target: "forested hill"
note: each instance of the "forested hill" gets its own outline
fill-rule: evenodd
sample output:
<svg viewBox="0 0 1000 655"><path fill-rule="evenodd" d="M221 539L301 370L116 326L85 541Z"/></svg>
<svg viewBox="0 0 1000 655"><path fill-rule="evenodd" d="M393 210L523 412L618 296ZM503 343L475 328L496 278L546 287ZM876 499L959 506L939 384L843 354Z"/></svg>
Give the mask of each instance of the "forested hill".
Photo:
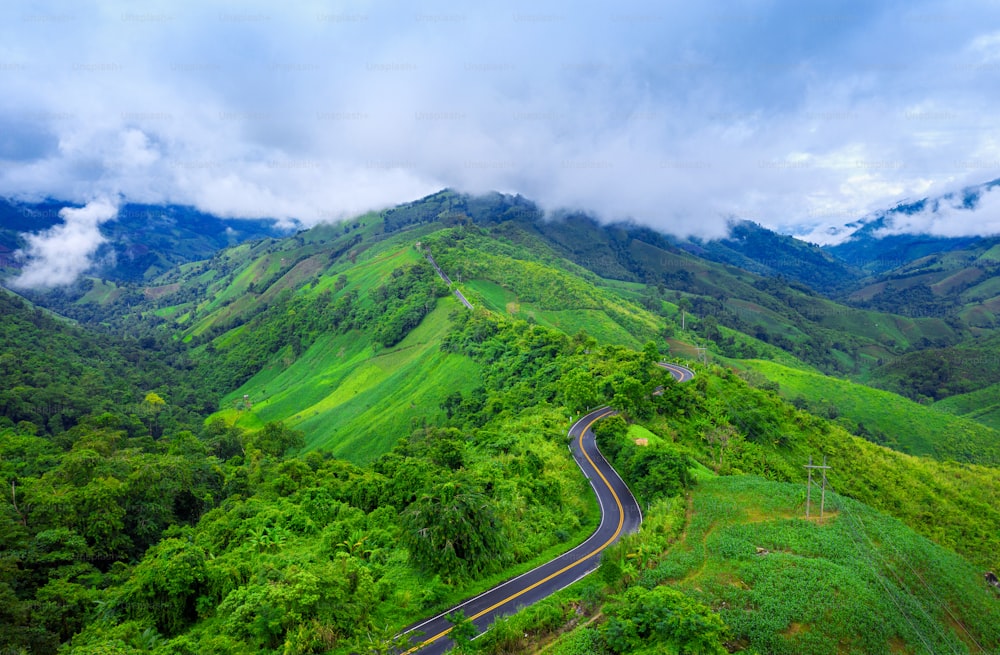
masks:
<svg viewBox="0 0 1000 655"><path fill-rule="evenodd" d="M595 527L600 512L566 445L566 428L585 409L609 403L621 416L599 423L599 444L641 499L646 527L608 552L599 573L459 646L467 652L528 652L548 644L558 653L727 652L759 653L898 652L988 652L1000 648L1000 601L982 571L1000 569L1000 477L950 441L921 444L944 461L902 454L850 433L853 426L812 401L781 397L781 384L752 369L751 357L781 362L787 371L845 368L864 372L928 339L952 344L963 327L843 307L799 286L697 258L669 243L607 235L579 253L558 224L545 237L523 199L508 196L460 197L446 192L417 203L276 239L242 243L143 281L64 290L49 305L84 321L78 326L5 295L1 316L10 385L0 430L0 474L5 492L0 524L0 648L41 653L393 653L398 630L573 547ZM805 463L827 458L829 487L823 520L805 520ZM675 385L656 362L689 354L698 377ZM461 306L426 259L429 252L473 304ZM716 307L739 308L733 320L714 313ZM56 421L49 408L73 407Z"/></svg>
<svg viewBox="0 0 1000 655"><path fill-rule="evenodd" d="M119 339L87 329L31 304L6 290L0 290L0 343L4 344L0 357L0 421L9 426L24 422L23 430L56 437L73 427L85 416L110 412L140 423L155 418L144 404L147 394L155 394L169 404L156 408L156 430L197 425L206 410L215 405L198 392L198 383L189 374L193 364L184 347L167 341L159 342L150 337L142 339Z"/></svg>

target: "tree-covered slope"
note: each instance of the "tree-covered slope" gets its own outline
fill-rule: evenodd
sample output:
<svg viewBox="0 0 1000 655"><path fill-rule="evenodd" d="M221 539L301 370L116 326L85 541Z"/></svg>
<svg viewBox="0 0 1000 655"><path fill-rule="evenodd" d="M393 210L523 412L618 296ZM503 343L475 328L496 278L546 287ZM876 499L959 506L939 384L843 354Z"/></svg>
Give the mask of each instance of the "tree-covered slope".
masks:
<svg viewBox="0 0 1000 655"><path fill-rule="evenodd" d="M669 344L707 347L710 362L764 354L791 366L749 362L818 395L844 394L836 403L855 411L849 400L859 389L823 377L808 365L851 369L853 357L872 363L935 336L950 344L960 331L939 322L847 309L793 285L710 263L633 232L572 221L541 226L524 199L496 195L474 198L446 192L399 208L281 238L243 243L143 282L98 287L58 302L105 330L101 338L131 357L130 344L157 348L213 414L203 424L157 423L165 410L151 398L147 417L114 410L117 387L89 386L96 415L80 415L71 429L44 434L12 420L0 426L0 481L14 489L0 516L0 647L50 653L320 653L389 652L399 629L582 541L597 520L597 507L564 442L569 419L589 407L610 403L621 415L599 423L599 443L644 503L645 528L611 552L599 573L466 646L481 652L523 652L592 616L604 617L572 634L594 652L661 652L691 642L706 652L917 652L925 632L936 649L998 649L997 608L981 574L1000 567L1000 482L995 468L952 460L989 460L989 430L929 408L862 394L891 429L907 432L904 414L922 419L897 446L935 454L946 462L890 450L848 433L853 425L813 402L791 403L763 376L702 363L693 382L677 384L656 365ZM806 463L827 458L833 516L823 523L802 520ZM39 325L38 344L57 334L63 342L50 361L83 373L88 333L57 323ZM686 634L635 628L645 613L667 610L697 618ZM425 257L429 251L476 306L471 312L456 301ZM72 391L35 378L32 387L81 402ZM716 316L716 302L752 317L743 324ZM170 384L149 387L175 406ZM22 329L45 314L19 312ZM874 626L857 619L860 608L872 608ZM910 560L920 577L900 569Z"/></svg>
<svg viewBox="0 0 1000 655"><path fill-rule="evenodd" d="M31 424L38 434L58 435L71 428L87 415L106 411L129 416L137 423L155 421L158 429L176 424L190 425L205 408L197 382L185 375L193 364L183 349L149 339L119 339L92 332L29 303L6 290L0 292L0 426L11 426L23 421ZM165 404L154 409L144 402L148 393L155 393Z"/></svg>
<svg viewBox="0 0 1000 655"><path fill-rule="evenodd" d="M705 258L769 277L783 277L805 285L825 295L832 297L839 291L850 288L863 275L861 271L817 246L786 235L781 235L750 221L733 222L728 237L711 241L691 240L677 244L686 250Z"/></svg>
<svg viewBox="0 0 1000 655"><path fill-rule="evenodd" d="M1000 379L1000 335L966 341L953 347L928 349L904 355L888 361L872 371L871 383L921 401L940 400L951 396L973 392L990 386Z"/></svg>

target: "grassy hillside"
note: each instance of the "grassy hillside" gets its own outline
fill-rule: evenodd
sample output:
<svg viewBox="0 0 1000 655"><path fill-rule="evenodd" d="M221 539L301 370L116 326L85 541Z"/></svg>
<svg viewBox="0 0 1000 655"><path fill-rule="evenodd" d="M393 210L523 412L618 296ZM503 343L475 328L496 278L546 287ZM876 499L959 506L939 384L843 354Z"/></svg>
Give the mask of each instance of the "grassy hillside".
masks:
<svg viewBox="0 0 1000 655"><path fill-rule="evenodd" d="M423 225L377 239L378 221L351 229L366 236L331 233L332 228L317 228L285 242L248 244L220 253L212 260L164 277L148 301L180 338L192 342L216 388L224 392L216 418L254 430L275 419L304 430L308 449L325 449L360 464L390 449L396 440L421 424L434 423L444 414L441 405L449 394L470 392L480 384L478 368L467 357L441 352L439 345L450 328L452 313L464 309L447 294L397 343L384 347L374 326L385 289L406 278L399 274L425 265L423 253L414 246L420 239L456 279L469 280L472 262L480 263L480 277L460 284L473 303L574 334L582 330L599 342L637 347L657 334L663 324L641 307L558 268L530 260L531 253L484 238L477 245L491 251L441 246L455 237L465 238L462 228ZM203 289L204 296L190 294L191 289ZM547 298L560 297L557 305L539 296ZM170 305L189 296L191 301Z"/></svg>
<svg viewBox="0 0 1000 655"><path fill-rule="evenodd" d="M859 285L847 298L853 305L911 316L932 316L949 317L975 328L992 329L1000 326L1000 286L998 282L1000 260L997 256L998 239L994 238L967 240L958 248L933 251L895 267Z"/></svg>
<svg viewBox="0 0 1000 655"><path fill-rule="evenodd" d="M535 242L532 249L475 229L464 228L443 230L427 237L425 242L441 265L464 282L461 286L470 292L468 296L491 310L554 328L571 335L582 330L602 343L614 343L638 348L648 340L657 339L662 332L665 321L619 295L597 286L599 279L555 255L541 244Z"/></svg>
<svg viewBox="0 0 1000 655"><path fill-rule="evenodd" d="M954 343L965 333L939 319L907 317L847 307L822 297L801 284L761 277L739 269L709 261L677 248L667 239L653 231L633 226L602 226L587 217L573 216L563 220L520 222L517 228L502 225L496 229L507 234L531 234L546 241L560 255L604 277L633 281L675 291L675 301L687 296L695 317L712 316L718 323L766 341L827 372L860 373L881 359L917 346Z"/></svg>
<svg viewBox="0 0 1000 655"><path fill-rule="evenodd" d="M966 341L953 347L928 349L889 360L871 372L872 383L915 399L940 400L955 395L976 391L996 383L1000 376L1000 334Z"/></svg>
<svg viewBox="0 0 1000 655"><path fill-rule="evenodd" d="M934 408L967 418L983 424L996 430L1000 430L1000 382L969 393L952 396L932 404Z"/></svg>
<svg viewBox="0 0 1000 655"><path fill-rule="evenodd" d="M902 452L939 459L996 465L1000 463L1000 432L970 420L919 404L893 393L807 371L789 368L773 362L755 360L742 363L780 385L781 394L790 400L803 399L798 403L830 418L842 417L850 420L845 425L854 431Z"/></svg>
<svg viewBox="0 0 1000 655"><path fill-rule="evenodd" d="M441 340L451 327L447 314L462 308L455 299L446 298L399 345L381 350L364 332L355 330L339 335L324 335L299 357L287 365L281 358L272 361L253 377L222 400L223 410L216 415L237 426L255 429L269 421L280 420L307 434L306 450L323 449L354 463L365 463L388 451L401 436L424 424L436 424L443 417L442 402L451 393L471 391L479 382L479 368L467 358L439 351ZM251 408L244 408L244 395L249 397Z"/></svg>
<svg viewBox="0 0 1000 655"><path fill-rule="evenodd" d="M713 609L725 625L722 640L729 651L795 655L854 653L960 652L992 652L1000 646L1000 607L997 594L984 584L980 570L890 518L852 500L828 492L825 519L804 520L804 487L748 477L701 476L679 521L673 521L675 538L664 554L645 554L642 536L618 550L619 566L661 604L672 602L677 613L683 605L672 593L679 591L691 602ZM606 646L620 637L622 613L629 610L629 593L612 594L595 620L561 637L548 652L557 655L624 652ZM676 644L697 634L692 623L685 629L677 623L648 624L646 641L663 649L668 641ZM697 605L684 607L692 614Z"/></svg>

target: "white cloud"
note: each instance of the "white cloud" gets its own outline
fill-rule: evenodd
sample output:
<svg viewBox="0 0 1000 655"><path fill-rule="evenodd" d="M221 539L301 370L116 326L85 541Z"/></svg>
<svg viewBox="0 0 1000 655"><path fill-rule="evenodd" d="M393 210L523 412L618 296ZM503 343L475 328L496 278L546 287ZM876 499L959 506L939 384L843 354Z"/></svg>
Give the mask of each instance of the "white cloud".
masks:
<svg viewBox="0 0 1000 655"><path fill-rule="evenodd" d="M12 286L22 288L54 287L71 283L92 264L91 257L105 240L99 231L100 224L117 216L117 206L105 199L94 201L81 208L64 208L59 213L64 222L42 232L25 236L28 244L21 255L27 258L27 263L20 275L11 282Z"/></svg>
<svg viewBox="0 0 1000 655"><path fill-rule="evenodd" d="M900 234L925 234L944 237L959 237L1000 234L1000 188L993 187L982 193L974 208L968 208L963 205L961 193L932 201L921 211L913 214L893 213L889 215L889 224L875 233L877 237Z"/></svg>
<svg viewBox="0 0 1000 655"><path fill-rule="evenodd" d="M0 6L0 23L7 31L0 47L0 135L11 125L27 136L0 150L0 195L33 198L54 196L81 203L100 195L140 202L184 202L223 216L295 218L309 224L413 199L448 185L460 190L520 192L548 208L587 209L607 219L631 218L681 235L719 236L732 216L822 240L843 224L907 198L1000 177L1000 129L995 126L999 37L980 28L1000 21L1000 5L984 1L958 10L939 2L839 3L696 3L672 8L647 0L621 8L552 0L542 5L483 2L472 8L440 0L427 0L418 7L358 1L332 8L319 4L276 6L259 0L222 8L162 2L135 7L114 1L46 6L27 12L13 4ZM967 230L990 223L956 214Z"/></svg>

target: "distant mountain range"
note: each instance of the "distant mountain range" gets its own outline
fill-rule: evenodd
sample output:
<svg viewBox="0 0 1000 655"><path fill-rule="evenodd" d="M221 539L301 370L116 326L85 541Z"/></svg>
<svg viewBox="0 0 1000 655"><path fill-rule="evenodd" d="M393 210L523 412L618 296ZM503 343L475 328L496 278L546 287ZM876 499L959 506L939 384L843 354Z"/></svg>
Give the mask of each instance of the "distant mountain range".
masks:
<svg viewBox="0 0 1000 655"><path fill-rule="evenodd" d="M94 255L95 266L92 273L103 278L122 281L137 281L150 278L178 264L209 258L219 249L251 239L287 236L294 229L281 227L275 219L220 218L182 205L150 205L129 203L121 207L116 218L101 225L100 229L106 241ZM62 209L79 205L53 200L36 203L22 203L0 198L0 267L14 273L22 265L15 253L25 245L24 234L44 231L63 222L59 214Z"/></svg>
<svg viewBox="0 0 1000 655"><path fill-rule="evenodd" d="M712 262L767 278L776 278L856 307L917 317L953 318L974 329L1000 325L1000 237L949 237L896 233L906 217L931 212L973 210L1000 181L996 180L954 193L901 204L851 224L852 236L837 245L821 247L747 221L734 221L728 236L718 240L680 239L629 221L607 224L579 211L548 216L533 202L523 197L496 193L474 196L447 190L378 213L386 233L430 222L516 225L543 238L557 253L605 278L664 285L694 293L724 294L755 283L750 279L734 284L720 268L709 274L704 263ZM255 239L286 236L293 232L272 220L222 219L185 206L126 204L115 219L100 225L106 241L96 253L90 275L118 282L146 282L177 264L207 259L222 248ZM52 200L31 204L0 200L0 268L13 275L21 264L16 251L25 245L24 234L45 230L61 222L59 211L70 204Z"/></svg>

